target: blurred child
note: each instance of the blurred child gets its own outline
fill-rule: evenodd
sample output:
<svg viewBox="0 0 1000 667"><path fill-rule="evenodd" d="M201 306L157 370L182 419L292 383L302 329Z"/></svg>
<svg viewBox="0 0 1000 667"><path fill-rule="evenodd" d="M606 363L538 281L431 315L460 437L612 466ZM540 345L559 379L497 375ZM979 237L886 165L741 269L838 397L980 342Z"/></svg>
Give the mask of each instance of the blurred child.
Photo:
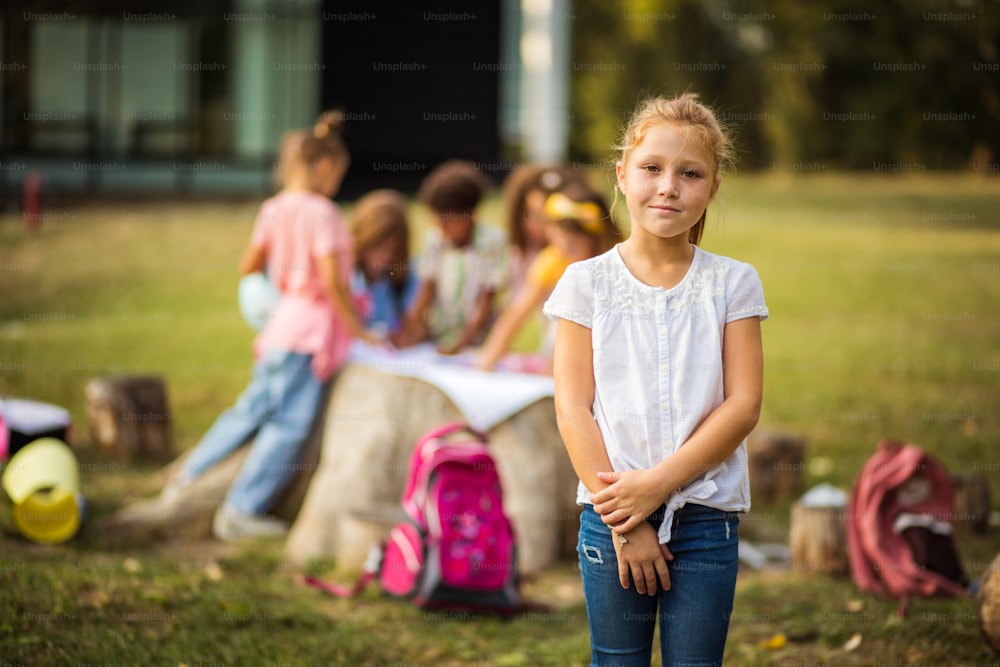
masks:
<svg viewBox="0 0 1000 667"><path fill-rule="evenodd" d="M547 196L574 180L582 180L576 172L564 166L531 163L523 165L511 172L504 183L504 202L507 219L508 241L512 247L510 273L510 288L513 294L520 291L532 262L540 251L548 244L545 228L544 206Z"/></svg>
<svg viewBox="0 0 1000 667"><path fill-rule="evenodd" d="M284 534L287 523L266 515L293 474L300 450L309 433L331 374L345 361L352 336L373 339L362 327L361 319L351 306L348 283L353 263L352 240L337 207L330 199L338 190L349 163L348 152L339 135L341 116L333 111L322 115L313 129L289 133L284 139L277 174L283 189L263 203L239 266L241 275L264 271L280 292L280 300L253 344L255 359L251 381L237 401L218 418L163 491L162 498L168 502L195 479L252 438L251 448L213 521L213 534L224 540Z"/></svg>
<svg viewBox="0 0 1000 667"><path fill-rule="evenodd" d="M620 230L612 221L611 214L603 197L581 181L571 181L564 188L549 195L543 202L544 230L549 244L537 254L529 269L525 282L498 318L478 355L477 366L482 370L494 370L501 358L508 350L519 330L533 313L540 311L568 264L601 254L622 239ZM554 330L549 326L541 351L544 371L551 372L551 347Z"/></svg>
<svg viewBox="0 0 1000 667"><path fill-rule="evenodd" d="M351 280L352 293L362 301L366 327L382 338L398 332L407 311L411 305L417 292L418 281L410 255L410 235L406 196L399 192L389 189L379 189L366 194L357 201L351 218L351 229L354 239L354 253L355 269Z"/></svg>
<svg viewBox="0 0 1000 667"><path fill-rule="evenodd" d="M442 354L455 354L467 346L481 344L492 321L496 295L506 284L506 238L501 230L476 220L475 211L491 183L470 162L454 160L441 164L425 177L417 196L430 209L434 224L428 231L423 255L419 264L419 277L422 283L412 308L408 312L403 329L393 340L400 347L429 339L433 340Z"/></svg>

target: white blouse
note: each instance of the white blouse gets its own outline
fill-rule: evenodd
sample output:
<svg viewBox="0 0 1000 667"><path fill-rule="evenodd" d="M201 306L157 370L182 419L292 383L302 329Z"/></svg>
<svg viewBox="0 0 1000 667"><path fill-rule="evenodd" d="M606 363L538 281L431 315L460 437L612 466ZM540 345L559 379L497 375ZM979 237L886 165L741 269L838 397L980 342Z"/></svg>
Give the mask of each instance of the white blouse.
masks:
<svg viewBox="0 0 1000 667"><path fill-rule="evenodd" d="M602 255L569 265L542 310L549 317L566 319L591 329L595 386L593 413L602 434L614 471L650 468L673 454L724 399L722 357L723 329L727 322L749 317L768 318L761 282L753 266L695 248L694 258L682 282L669 289L647 285L630 273L616 246ZM659 532L660 543L669 542L674 512L690 502L726 511L746 512L751 507L745 439L723 463L699 476L670 496ZM580 482L577 495L578 504L590 503L590 493Z"/></svg>

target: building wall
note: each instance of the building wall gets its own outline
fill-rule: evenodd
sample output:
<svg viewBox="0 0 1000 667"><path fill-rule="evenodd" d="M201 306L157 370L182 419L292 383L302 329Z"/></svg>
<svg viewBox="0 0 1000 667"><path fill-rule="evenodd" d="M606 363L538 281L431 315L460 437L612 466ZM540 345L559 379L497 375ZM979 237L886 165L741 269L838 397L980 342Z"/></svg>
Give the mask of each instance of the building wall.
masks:
<svg viewBox="0 0 1000 667"><path fill-rule="evenodd" d="M387 186L413 191L427 171L448 158L472 159L499 182L519 160L558 155L561 129L543 122L564 83L532 70L525 57L522 30L547 26L543 9L565 13L565 0L485 0L475 3L453 0L419 3L371 2L364 0L183 0L155 5L133 0L8 0L0 8L0 192L14 198L28 171L38 171L49 193L245 193L257 196L272 190L271 172L280 137L286 130L310 126L320 110L339 106L347 115L345 137L354 158L342 193L349 198L368 189Z"/></svg>
<svg viewBox="0 0 1000 667"><path fill-rule="evenodd" d="M285 130L310 125L318 110L322 68L319 0L207 0L197 3L166 3L151 10L148 2L62 3L68 10L31 2L13 2L0 9L0 104L3 110L0 137L0 177L8 196L30 170L39 170L50 192L264 192L271 188L270 174L279 138Z"/></svg>

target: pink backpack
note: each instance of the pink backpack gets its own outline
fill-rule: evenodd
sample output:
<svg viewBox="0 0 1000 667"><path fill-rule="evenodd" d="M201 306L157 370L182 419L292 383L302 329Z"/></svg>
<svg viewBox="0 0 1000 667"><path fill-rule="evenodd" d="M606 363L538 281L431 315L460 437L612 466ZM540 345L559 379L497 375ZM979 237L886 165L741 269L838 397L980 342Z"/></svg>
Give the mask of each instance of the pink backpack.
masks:
<svg viewBox="0 0 1000 667"><path fill-rule="evenodd" d="M461 422L452 422L426 433L416 445L410 457L408 477L402 503L407 518L393 527L381 552L366 565L366 573L351 592L307 576L308 583L340 596L356 595L370 579L378 579L382 590L392 596L407 599L425 609L497 612L503 614L516 613L524 608L518 591L519 581L516 564L516 542L511 522L503 511L502 490L495 461L488 448L486 435Z"/></svg>
<svg viewBox="0 0 1000 667"><path fill-rule="evenodd" d="M964 595L967 582L955 549L951 531L951 519L953 515L953 488L949 474L937 460L915 445L883 439L860 473L850 496L846 526L849 560L853 580L860 590L885 593L901 600L900 613L905 612L909 596Z"/></svg>

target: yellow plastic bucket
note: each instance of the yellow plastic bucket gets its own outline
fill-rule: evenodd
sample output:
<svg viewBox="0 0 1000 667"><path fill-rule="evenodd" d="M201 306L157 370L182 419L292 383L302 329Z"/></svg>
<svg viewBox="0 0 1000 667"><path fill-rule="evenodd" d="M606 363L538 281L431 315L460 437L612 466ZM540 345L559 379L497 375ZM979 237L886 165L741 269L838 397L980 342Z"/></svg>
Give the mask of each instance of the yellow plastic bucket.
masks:
<svg viewBox="0 0 1000 667"><path fill-rule="evenodd" d="M13 512L14 523L22 534L32 541L49 544L65 542L75 535L80 526L79 471L75 456L67 444L55 438L41 438L24 446L9 461L3 473L2 486L14 504Z"/></svg>

